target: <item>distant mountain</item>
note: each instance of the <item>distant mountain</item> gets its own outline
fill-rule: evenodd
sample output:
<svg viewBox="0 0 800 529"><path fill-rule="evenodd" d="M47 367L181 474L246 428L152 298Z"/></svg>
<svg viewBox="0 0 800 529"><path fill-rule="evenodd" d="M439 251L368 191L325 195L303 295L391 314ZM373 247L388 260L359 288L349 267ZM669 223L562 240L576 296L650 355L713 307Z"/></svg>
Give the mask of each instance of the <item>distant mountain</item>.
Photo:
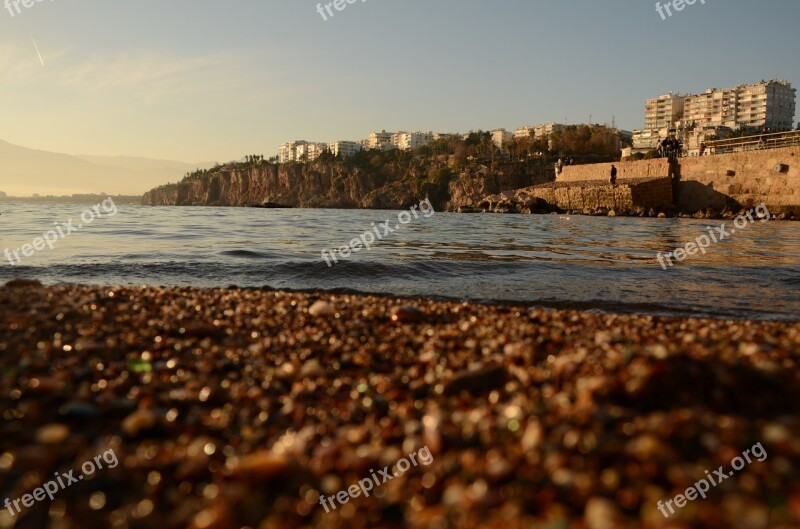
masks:
<svg viewBox="0 0 800 529"><path fill-rule="evenodd" d="M16 145L0 140L0 191L12 196L26 196L35 193L43 195L69 195L79 193L100 193L132 195L139 195L156 186L181 180L185 174L198 168L212 167L214 163L193 164L164 160L119 156L75 156L32 149Z"/></svg>

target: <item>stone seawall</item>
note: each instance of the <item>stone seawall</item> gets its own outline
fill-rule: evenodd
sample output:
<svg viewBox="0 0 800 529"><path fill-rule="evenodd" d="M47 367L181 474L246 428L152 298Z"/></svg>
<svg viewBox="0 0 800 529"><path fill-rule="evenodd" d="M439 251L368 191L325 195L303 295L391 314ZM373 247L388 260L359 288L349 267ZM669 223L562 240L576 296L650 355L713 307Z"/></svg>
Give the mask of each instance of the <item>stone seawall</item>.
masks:
<svg viewBox="0 0 800 529"><path fill-rule="evenodd" d="M680 159L672 171L678 179L676 185L675 207L686 212L693 212L709 208L717 210L747 208L764 203L771 212L800 214L800 147L785 148L686 158ZM658 176L668 176L672 173L667 159L615 163L619 170L619 178ZM576 166L566 166L557 181L566 183L578 181L608 181L612 163Z"/></svg>
<svg viewBox="0 0 800 529"><path fill-rule="evenodd" d="M634 179L670 176L670 165L668 160L664 159L654 159L656 160L624 161L612 164L618 168L618 180L627 179ZM609 180L612 163L603 163L599 164L577 165L565 166L556 181L561 182L577 182L593 180Z"/></svg>
<svg viewBox="0 0 800 529"><path fill-rule="evenodd" d="M671 207L673 203L672 184L670 177L619 180L613 188L609 183L595 180L576 182L558 182L530 187L488 197L480 204L480 208L493 212L516 212L527 213L557 210L591 214L605 214L609 211L633 213L639 211L657 210Z"/></svg>
<svg viewBox="0 0 800 529"><path fill-rule="evenodd" d="M695 210L711 207L717 209L732 204L749 208L762 203L773 213L800 213L800 146L780 149L734 153L683 159L680 163L680 181L677 192L676 202L681 209Z"/></svg>

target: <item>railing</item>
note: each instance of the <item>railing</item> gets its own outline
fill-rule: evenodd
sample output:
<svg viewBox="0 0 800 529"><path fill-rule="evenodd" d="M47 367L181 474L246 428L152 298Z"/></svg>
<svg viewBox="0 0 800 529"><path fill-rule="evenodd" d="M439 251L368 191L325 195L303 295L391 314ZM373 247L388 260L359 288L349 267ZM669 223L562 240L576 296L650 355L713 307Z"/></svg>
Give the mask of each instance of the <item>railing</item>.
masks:
<svg viewBox="0 0 800 529"><path fill-rule="evenodd" d="M705 150L704 154L719 154L745 151L769 149L781 148L795 146L800 146L800 130L778 133L767 133L750 136L705 142Z"/></svg>

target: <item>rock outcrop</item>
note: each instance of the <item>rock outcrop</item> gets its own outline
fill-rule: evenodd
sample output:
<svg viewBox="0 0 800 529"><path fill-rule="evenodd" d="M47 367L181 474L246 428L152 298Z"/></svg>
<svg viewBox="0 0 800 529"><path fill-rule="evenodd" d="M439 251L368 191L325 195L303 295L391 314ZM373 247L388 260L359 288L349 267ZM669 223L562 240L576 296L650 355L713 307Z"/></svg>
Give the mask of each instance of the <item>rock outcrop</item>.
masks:
<svg viewBox="0 0 800 529"><path fill-rule="evenodd" d="M553 179L552 170L544 166L528 166L521 164L496 164L492 167L474 165L444 181L429 181L428 175L433 163L421 159L408 163L392 163L378 169L366 169L340 162L301 164L260 164L240 169L225 168L205 175L185 178L181 183L164 185L145 193L142 204L154 206L253 206L323 208L405 209L428 196L436 209L453 211L474 206L485 196L507 189L521 188Z"/></svg>

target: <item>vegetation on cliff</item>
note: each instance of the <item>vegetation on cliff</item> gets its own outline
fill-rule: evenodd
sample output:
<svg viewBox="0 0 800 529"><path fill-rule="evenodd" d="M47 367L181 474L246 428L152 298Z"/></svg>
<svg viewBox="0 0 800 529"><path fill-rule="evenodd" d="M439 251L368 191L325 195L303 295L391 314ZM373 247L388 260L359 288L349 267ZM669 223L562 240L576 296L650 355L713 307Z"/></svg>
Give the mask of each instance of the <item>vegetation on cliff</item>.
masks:
<svg viewBox="0 0 800 529"><path fill-rule="evenodd" d="M345 159L326 152L313 162L294 162L279 164L275 158L266 159L261 155L248 155L244 159L189 173L178 183L160 187L146 194L142 202L151 205L257 205L265 202L296 207L405 207L427 196L440 209L470 206L488 194L554 180L553 164L559 159L572 159L576 164L618 160L620 143L616 132L605 127L573 126L546 138L518 138L498 147L488 132L479 131L463 136L444 137L412 151L390 150L365 150Z"/></svg>

